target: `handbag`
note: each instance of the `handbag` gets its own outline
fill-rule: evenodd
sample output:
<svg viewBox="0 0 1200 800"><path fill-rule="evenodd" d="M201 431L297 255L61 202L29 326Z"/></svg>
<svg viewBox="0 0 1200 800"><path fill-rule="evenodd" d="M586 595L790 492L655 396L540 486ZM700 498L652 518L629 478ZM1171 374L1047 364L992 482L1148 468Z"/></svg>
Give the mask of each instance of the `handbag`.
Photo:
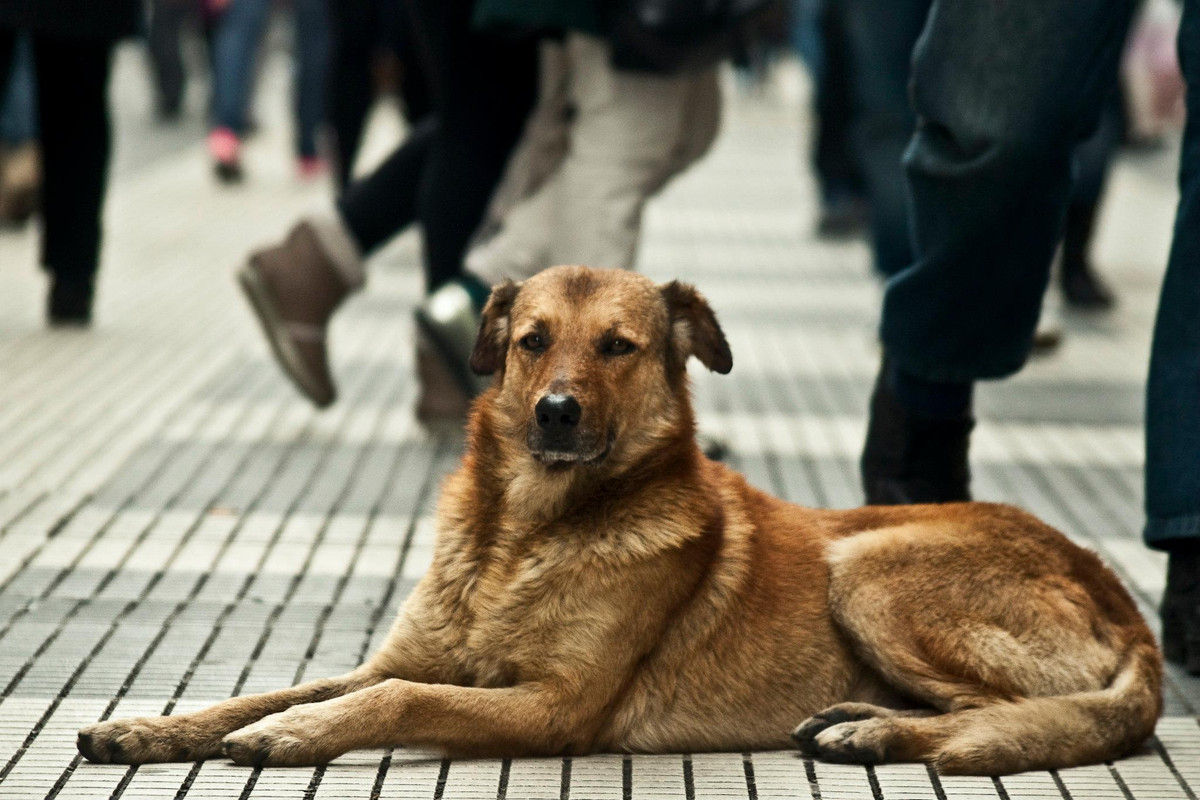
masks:
<svg viewBox="0 0 1200 800"><path fill-rule="evenodd" d="M757 23L777 4L778 0L612 0L605 4L613 66L619 69L658 73L674 73L707 68L725 58L754 36Z"/></svg>

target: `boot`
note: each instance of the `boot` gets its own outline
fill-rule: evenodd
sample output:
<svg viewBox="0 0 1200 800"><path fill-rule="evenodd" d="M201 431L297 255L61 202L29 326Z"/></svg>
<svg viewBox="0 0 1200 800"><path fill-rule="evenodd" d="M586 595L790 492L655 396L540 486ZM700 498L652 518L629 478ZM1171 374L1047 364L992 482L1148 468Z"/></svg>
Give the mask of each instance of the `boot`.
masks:
<svg viewBox="0 0 1200 800"><path fill-rule="evenodd" d="M15 148L4 156L0 174L0 222L18 225L25 224L40 205L41 167L39 148L35 143L30 142Z"/></svg>
<svg viewBox="0 0 1200 800"><path fill-rule="evenodd" d="M885 360L876 383L871 401L869 424L860 466L867 505L890 505L970 501L968 456L969 438L975 422L969 413L953 418L925 417L908 408L896 397L887 377L888 368Z"/></svg>
<svg viewBox="0 0 1200 800"><path fill-rule="evenodd" d="M1169 554L1166 586L1160 608L1163 652L1166 660L1180 664L1191 674L1200 675L1200 540L1178 544Z"/></svg>
<svg viewBox="0 0 1200 800"><path fill-rule="evenodd" d="M416 345L416 365L419 390L415 412L417 419L426 424L444 422L461 424L465 420L473 397L462 389L461 384L446 367L438 350L422 332L418 331Z"/></svg>
<svg viewBox="0 0 1200 800"><path fill-rule="evenodd" d="M282 244L253 253L238 274L238 280L261 324L277 362L299 390L320 409L335 402L336 392L327 356L327 327L334 312L349 295L361 286L362 278L339 263L339 255L319 233L320 223L308 219L295 226ZM340 257L344 263L348 256L343 252Z"/></svg>

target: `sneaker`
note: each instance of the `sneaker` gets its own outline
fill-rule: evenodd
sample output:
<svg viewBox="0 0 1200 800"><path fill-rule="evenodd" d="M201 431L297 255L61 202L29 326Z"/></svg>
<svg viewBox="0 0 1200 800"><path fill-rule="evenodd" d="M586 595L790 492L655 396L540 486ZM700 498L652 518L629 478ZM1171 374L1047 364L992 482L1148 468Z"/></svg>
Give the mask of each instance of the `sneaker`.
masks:
<svg viewBox="0 0 1200 800"><path fill-rule="evenodd" d="M328 324L334 311L356 287L348 282L324 247L313 225L306 221L295 226L282 244L253 253L238 274L238 280L262 326L277 362L299 390L319 408L328 407L336 400L336 391L328 362L326 338Z"/></svg>
<svg viewBox="0 0 1200 800"><path fill-rule="evenodd" d="M218 127L211 130L207 138L207 147L214 164L214 170L217 177L222 183L233 183L240 182L244 176L242 170L240 160L240 151L241 145L239 137L230 129L226 127Z"/></svg>
<svg viewBox="0 0 1200 800"><path fill-rule="evenodd" d="M1171 552L1169 557L1166 587L1160 609L1162 624L1162 642L1164 657L1168 661L1180 664L1187 672L1200 676L1200 541L1194 547L1179 549Z"/></svg>
<svg viewBox="0 0 1200 800"><path fill-rule="evenodd" d="M428 295L416 309L415 315L421 334L426 338L447 372L468 397L475 397L490 384L490 377L475 375L469 365L481 318L481 312L470 292L462 282L456 280L448 283Z"/></svg>
<svg viewBox="0 0 1200 800"><path fill-rule="evenodd" d="M885 379L886 366L877 379L871 402L868 430L860 465L862 481L868 505L889 505L970 501L968 456L969 438L975 422L969 413L961 417L943 418L926 417L915 413L900 402Z"/></svg>

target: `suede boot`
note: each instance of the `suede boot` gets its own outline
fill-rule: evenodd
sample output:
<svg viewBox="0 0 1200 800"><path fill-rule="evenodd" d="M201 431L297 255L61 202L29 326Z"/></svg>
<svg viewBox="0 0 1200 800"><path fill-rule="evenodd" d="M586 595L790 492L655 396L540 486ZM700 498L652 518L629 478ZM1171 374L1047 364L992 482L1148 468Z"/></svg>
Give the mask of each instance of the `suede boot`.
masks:
<svg viewBox="0 0 1200 800"><path fill-rule="evenodd" d="M336 390L328 362L327 329L334 310L362 283L361 274L345 263L357 257L352 245L339 247L328 234L322 235L320 222L306 220L295 226L282 244L253 253L238 274L238 280L261 324L277 362L300 391L318 407L327 407L336 400Z"/></svg>

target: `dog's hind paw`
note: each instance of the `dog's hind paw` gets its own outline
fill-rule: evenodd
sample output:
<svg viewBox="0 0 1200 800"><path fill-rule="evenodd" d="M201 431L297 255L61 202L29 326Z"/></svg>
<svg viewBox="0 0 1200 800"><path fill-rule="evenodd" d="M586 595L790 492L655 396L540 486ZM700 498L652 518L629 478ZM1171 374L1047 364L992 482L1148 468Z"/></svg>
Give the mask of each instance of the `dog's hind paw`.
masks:
<svg viewBox="0 0 1200 800"><path fill-rule="evenodd" d="M887 743L891 737L890 733L891 721L884 719L870 719L853 722L844 722L825 729L815 736L811 755L823 761L835 763L860 764L879 764L888 760Z"/></svg>
<svg viewBox="0 0 1200 800"><path fill-rule="evenodd" d="M892 711L872 704L847 702L832 706L814 715L803 722L790 734L803 754L810 756L820 757L817 739L821 733L833 727L844 723L861 721L891 716Z"/></svg>

